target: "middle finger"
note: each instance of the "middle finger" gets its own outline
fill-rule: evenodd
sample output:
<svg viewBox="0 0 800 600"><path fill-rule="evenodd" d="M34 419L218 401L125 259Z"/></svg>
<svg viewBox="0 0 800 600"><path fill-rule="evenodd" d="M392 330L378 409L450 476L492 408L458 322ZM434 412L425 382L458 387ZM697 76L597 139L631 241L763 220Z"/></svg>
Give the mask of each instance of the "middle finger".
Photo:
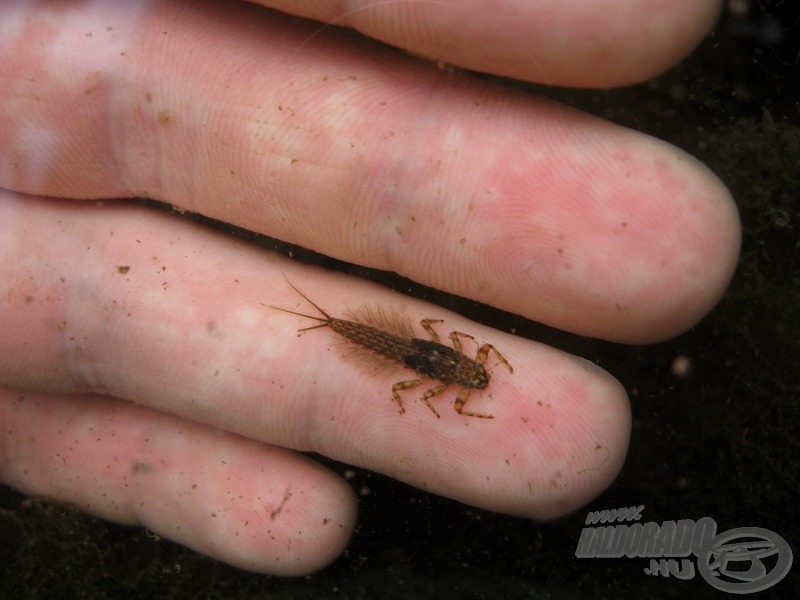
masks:
<svg viewBox="0 0 800 600"><path fill-rule="evenodd" d="M491 510L540 517L559 515L589 501L613 479L625 458L630 424L628 405L621 386L595 366L537 343L500 333L374 285L296 265L173 217L129 205L90 206L68 201L4 196L0 196L0 222L6 226L1 278L12 286L2 321L0 380L12 388L58 392L97 392L123 398L277 445L316 452L375 470L436 493ZM307 308L286 277L334 317L365 304L396 310L410 320L418 338L426 334L417 324L424 318L444 319L440 334L458 330L495 346L515 368L513 374L492 354L487 362L492 377L487 388L472 390L466 410L495 416L491 420L459 415L452 408L458 385L432 400L440 419L418 398L438 381L403 392L406 414L399 414L391 392L394 383L418 377L400 364L377 373L340 355L330 330L296 331L317 323L261 305L267 304L307 313ZM467 338L463 352L475 357L475 347Z"/></svg>

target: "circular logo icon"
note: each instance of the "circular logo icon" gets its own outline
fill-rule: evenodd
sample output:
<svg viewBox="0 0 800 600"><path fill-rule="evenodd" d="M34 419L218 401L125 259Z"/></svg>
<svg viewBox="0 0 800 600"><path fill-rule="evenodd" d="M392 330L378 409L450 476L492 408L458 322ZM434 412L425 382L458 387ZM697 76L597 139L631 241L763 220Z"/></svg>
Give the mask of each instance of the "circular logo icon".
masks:
<svg viewBox="0 0 800 600"><path fill-rule="evenodd" d="M743 527L729 530L714 536L698 554L698 570L708 583L719 590L736 594L745 594L758 592L773 586L786 576L791 566L793 558L791 548L781 536L769 530L755 527Z"/></svg>

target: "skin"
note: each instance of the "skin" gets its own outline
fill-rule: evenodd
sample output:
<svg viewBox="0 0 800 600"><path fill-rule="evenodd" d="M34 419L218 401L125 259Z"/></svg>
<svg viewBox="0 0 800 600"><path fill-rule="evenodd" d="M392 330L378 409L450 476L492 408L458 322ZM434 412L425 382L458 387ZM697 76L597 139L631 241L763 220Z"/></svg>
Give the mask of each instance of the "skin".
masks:
<svg viewBox="0 0 800 600"><path fill-rule="evenodd" d="M698 162L662 142L544 100L459 74L314 22L300 22L245 2L83 2L79 3L2 3L0 9L0 153L0 481L25 493L50 496L120 523L138 524L241 568L289 576L314 572L341 554L354 528L357 502L345 480L295 451L315 451L481 508L535 518L552 518L577 509L609 486L624 462L631 418L625 390L612 377L581 359L485 327L363 281L306 267L176 217L106 199L144 195L359 264L386 269L575 333L623 342L651 343L677 335L701 319L722 295L736 264L740 238L738 216L726 188ZM712 27L718 2L621 0L596 3L496 2L396 2L360 10L349 4L274 2L275 7L354 28L414 52L470 68L555 84L610 86L639 82L667 68L689 52ZM297 332L304 320L261 305L302 308L284 276L336 317L366 301L391 307L412 319L445 318L443 334L456 329L496 345L516 370L495 369L487 391L471 394L467 409L495 415L491 421L460 416L448 407L456 391L435 397L440 420L412 393L401 417L390 394L399 373L371 374L333 353L330 331Z"/></svg>

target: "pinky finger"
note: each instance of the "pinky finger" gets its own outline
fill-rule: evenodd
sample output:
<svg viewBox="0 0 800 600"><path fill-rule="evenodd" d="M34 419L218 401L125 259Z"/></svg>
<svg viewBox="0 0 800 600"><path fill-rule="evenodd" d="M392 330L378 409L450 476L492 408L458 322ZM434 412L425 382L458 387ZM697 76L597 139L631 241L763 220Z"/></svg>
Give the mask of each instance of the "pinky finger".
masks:
<svg viewBox="0 0 800 600"><path fill-rule="evenodd" d="M355 500L351 489L342 479L301 455L116 399L99 396L55 396L27 395L0 388L0 481L26 494L43 495L74 504L84 511L123 524L142 525L163 536L239 568L279 575L302 575L320 569L339 555L349 540L355 521Z"/></svg>

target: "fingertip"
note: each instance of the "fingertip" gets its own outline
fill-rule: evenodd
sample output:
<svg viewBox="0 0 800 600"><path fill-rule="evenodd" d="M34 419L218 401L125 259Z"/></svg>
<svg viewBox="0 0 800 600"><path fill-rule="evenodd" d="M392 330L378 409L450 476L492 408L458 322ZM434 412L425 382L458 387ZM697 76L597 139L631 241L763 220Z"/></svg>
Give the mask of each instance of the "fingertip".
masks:
<svg viewBox="0 0 800 600"><path fill-rule="evenodd" d="M354 28L365 34L420 55L433 57L473 70L553 85L583 87L614 87L640 83L667 70L692 51L711 31L722 6L718 0L698 0L691 2L676 0L615 0L602 3L573 3L567 6L559 0L541 0L525 3L458 3L446 1L433 2L355 3L354 8L344 11L337 5L310 8L282 0L273 0L270 4L288 12Z"/></svg>
<svg viewBox="0 0 800 600"><path fill-rule="evenodd" d="M627 454L631 431L631 411L627 393L622 384L608 373L585 359L563 354L572 366L566 368L571 372L558 400L559 406L547 405L547 410L556 413L546 435L539 435L541 458L540 472L537 476L539 484L530 496L528 504L522 505L522 516L542 520L550 520L573 512L593 500L612 484L622 469Z"/></svg>
<svg viewBox="0 0 800 600"><path fill-rule="evenodd" d="M628 343L654 343L675 337L695 325L710 312L723 296L735 272L741 245L741 225L735 201L724 183L699 160L665 143L660 143L666 149L662 157L655 159L652 186L654 203L642 220L647 240L640 239L631 252L639 255L630 262L640 267L641 278L633 293L619 303L620 312L625 314L625 325L607 339Z"/></svg>
<svg viewBox="0 0 800 600"><path fill-rule="evenodd" d="M237 536L228 537L225 561L251 571L280 576L295 577L313 574L327 566L342 554L350 540L356 524L357 505L354 491L341 477L320 467L314 476L314 481L293 491L288 489L277 506L271 506L259 524L260 532L253 545L241 544ZM279 532L283 528L291 530L292 534L290 538L282 538ZM275 543L284 543L283 551L276 552Z"/></svg>
<svg viewBox="0 0 800 600"><path fill-rule="evenodd" d="M574 511L596 498L613 483L623 468L628 451L631 433L632 421L629 397L623 385L614 377L590 361L575 356L574 362L586 370L593 378L590 405L580 412L586 421L584 426L586 430L602 432L602 436L598 436L595 444L586 450L586 466L576 470L576 480L571 494L566 497L566 502L559 503L554 507L557 511L553 516L560 516Z"/></svg>
<svg viewBox="0 0 800 600"><path fill-rule="evenodd" d="M581 87L619 87L637 84L653 78L672 68L695 49L709 34L717 21L722 5L718 0L648 2L624 0L616 3L615 9L596 14L590 8L581 20L575 20L576 27L584 26L584 37L577 30L573 33L580 41L577 52L563 52L564 68L556 75L560 80L553 83ZM592 19L597 19L595 26L591 26Z"/></svg>
<svg viewBox="0 0 800 600"><path fill-rule="evenodd" d="M73 504L90 514L120 523L144 526L156 533L223 562L254 572L284 576L298 576L315 572L334 560L344 549L354 530L356 515L355 493L340 476L299 454L109 397L19 395L0 388L0 415L5 419L1 480L26 494L41 495Z"/></svg>
<svg viewBox="0 0 800 600"><path fill-rule="evenodd" d="M149 528L223 562L253 572L286 577L309 575L327 566L345 550L355 527L357 506L354 492L341 477L307 458L283 449L253 442L231 434L222 434L234 444L207 454L206 466L173 478L172 484L178 489L169 497L181 496L180 490L192 489L192 497L175 509L167 509L150 499L147 508L133 507L139 521ZM198 481L196 490L191 482Z"/></svg>
<svg viewBox="0 0 800 600"><path fill-rule="evenodd" d="M671 266L674 295L666 293L662 296L670 302L659 312L650 313L655 317L642 332L645 336L642 341L655 342L671 338L691 328L706 316L720 300L728 287L737 267L741 246L741 222L736 204L730 192L721 180L696 159L687 157L696 175L694 179L694 193L676 203L677 230L683 225L690 234L683 237L672 247L674 258ZM668 286L671 282L668 276L664 282Z"/></svg>
<svg viewBox="0 0 800 600"><path fill-rule="evenodd" d="M675 147L654 138L606 124L592 124L595 133L565 147L570 156L568 169L580 169L578 178L552 160L525 180L543 184L545 191L535 196L509 188L508 201L496 213L509 234L486 252L491 262L519 266L501 272L511 291L498 305L567 331L622 343L651 343L674 337L696 324L717 304L734 274L740 248L741 228L735 203L725 185L704 164Z"/></svg>

